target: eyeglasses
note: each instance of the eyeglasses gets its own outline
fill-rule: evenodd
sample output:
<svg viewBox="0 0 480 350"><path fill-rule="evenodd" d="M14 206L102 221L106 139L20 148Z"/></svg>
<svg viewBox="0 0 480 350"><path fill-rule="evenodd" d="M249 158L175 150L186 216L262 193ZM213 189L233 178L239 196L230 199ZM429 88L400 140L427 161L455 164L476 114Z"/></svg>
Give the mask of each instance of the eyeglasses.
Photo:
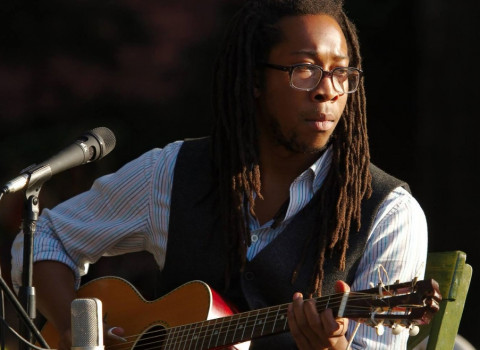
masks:
<svg viewBox="0 0 480 350"><path fill-rule="evenodd" d="M297 64L289 66L285 66L268 63L263 63L264 66L283 71L288 72L290 77L290 86L296 89L306 91L310 91L316 88L324 76L330 77L334 88L339 94L352 93L357 90L363 72L357 68L351 67L339 67L335 68L331 71L327 71L321 68L320 66L312 64Z"/></svg>

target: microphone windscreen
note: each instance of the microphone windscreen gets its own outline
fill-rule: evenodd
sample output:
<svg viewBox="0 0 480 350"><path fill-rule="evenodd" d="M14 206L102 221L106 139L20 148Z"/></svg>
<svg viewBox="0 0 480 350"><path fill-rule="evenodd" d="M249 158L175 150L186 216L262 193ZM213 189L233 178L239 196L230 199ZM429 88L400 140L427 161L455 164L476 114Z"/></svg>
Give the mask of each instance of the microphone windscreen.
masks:
<svg viewBox="0 0 480 350"><path fill-rule="evenodd" d="M96 298L78 298L73 301L71 305L71 321L72 343L72 349L92 350L103 349L103 330L102 309L102 305L100 300Z"/></svg>
<svg viewBox="0 0 480 350"><path fill-rule="evenodd" d="M114 133L109 129L105 127L97 127L90 131L90 132L99 142L101 146L101 151L100 158L102 158L111 152L115 147L116 143L116 139Z"/></svg>

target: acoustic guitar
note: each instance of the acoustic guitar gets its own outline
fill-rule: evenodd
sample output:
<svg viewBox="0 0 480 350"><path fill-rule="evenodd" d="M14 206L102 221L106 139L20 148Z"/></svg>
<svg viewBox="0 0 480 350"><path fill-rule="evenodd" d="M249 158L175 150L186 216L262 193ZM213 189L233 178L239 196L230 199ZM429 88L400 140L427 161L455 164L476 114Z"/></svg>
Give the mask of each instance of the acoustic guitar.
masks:
<svg viewBox="0 0 480 350"><path fill-rule="evenodd" d="M97 298L101 300L105 323L125 328L125 342L108 340L105 349L117 350L136 349L175 349L196 350L228 347L236 343L235 348L248 348L250 340L261 337L288 331L287 312L288 304L284 304L241 313L233 313L232 308L224 301L220 295L203 282L193 281L185 284L156 300L147 302L127 280L116 277L104 277L92 281L79 288L78 298ZM415 281L383 286L361 291L341 293L316 298L317 309L322 310L328 308L332 309L337 317L345 317L377 328L388 327L399 329L407 328L414 329L417 325L427 324L438 310L441 297L437 282L433 280ZM48 321L41 332L48 344L55 346L58 342L58 334Z"/></svg>

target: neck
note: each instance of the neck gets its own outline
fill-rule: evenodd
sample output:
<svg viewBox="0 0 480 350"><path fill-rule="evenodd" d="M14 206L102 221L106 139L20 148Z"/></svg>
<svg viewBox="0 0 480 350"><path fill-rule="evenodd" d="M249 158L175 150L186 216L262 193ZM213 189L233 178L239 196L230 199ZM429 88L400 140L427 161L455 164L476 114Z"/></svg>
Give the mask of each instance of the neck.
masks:
<svg viewBox="0 0 480 350"><path fill-rule="evenodd" d="M255 214L258 220L261 225L273 218L278 214L282 207L282 203L286 203L289 197L290 186L295 179L318 159L322 152L312 154L294 153L278 145L265 147L260 141L260 161L261 183L261 196L256 198L255 205Z"/></svg>
<svg viewBox="0 0 480 350"><path fill-rule="evenodd" d="M314 153L304 153L291 151L280 145L263 145L260 141L260 167L262 175L262 182L269 178L274 178L280 181L290 183L313 164L325 151L325 149Z"/></svg>

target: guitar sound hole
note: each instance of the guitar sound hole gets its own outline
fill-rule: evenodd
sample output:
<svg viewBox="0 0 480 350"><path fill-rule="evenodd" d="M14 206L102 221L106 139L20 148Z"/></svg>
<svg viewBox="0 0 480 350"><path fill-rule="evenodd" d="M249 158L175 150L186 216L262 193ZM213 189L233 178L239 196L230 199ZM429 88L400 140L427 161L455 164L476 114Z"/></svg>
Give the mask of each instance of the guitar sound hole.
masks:
<svg viewBox="0 0 480 350"><path fill-rule="evenodd" d="M165 331L164 327L160 326L154 326L146 331L139 339L135 345L133 349L136 350L150 350L154 349L157 350L164 349Z"/></svg>

